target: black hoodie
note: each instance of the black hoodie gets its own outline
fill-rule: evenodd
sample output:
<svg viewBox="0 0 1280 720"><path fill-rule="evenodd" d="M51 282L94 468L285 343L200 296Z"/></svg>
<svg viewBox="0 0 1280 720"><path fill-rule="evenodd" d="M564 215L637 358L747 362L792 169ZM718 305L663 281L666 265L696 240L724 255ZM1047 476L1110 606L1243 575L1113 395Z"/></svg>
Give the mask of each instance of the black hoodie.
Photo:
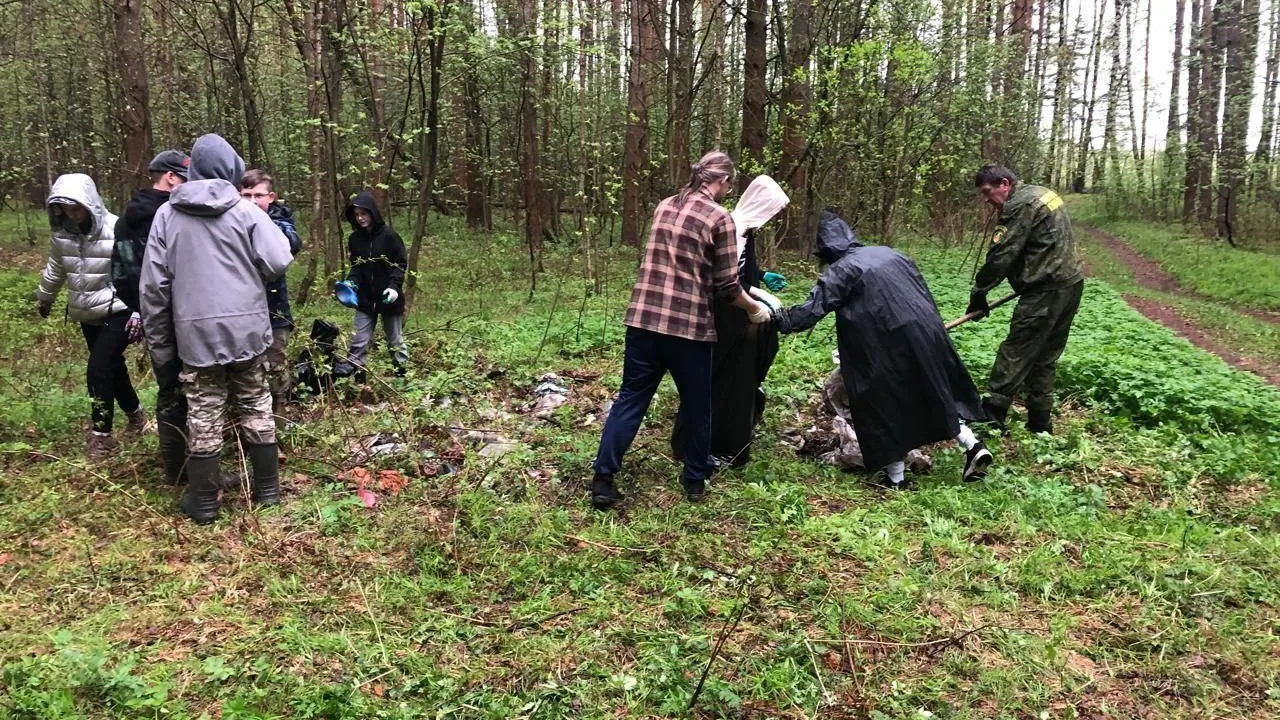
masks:
<svg viewBox="0 0 1280 720"><path fill-rule="evenodd" d="M348 240L349 259L351 266L347 279L357 284L358 309L365 314L395 315L404 313L403 283L407 266L407 255L403 241L397 233L384 223L381 213L370 191L364 190L348 205L345 215L354 229ZM372 222L367 230L356 225L354 211L358 207L366 210L372 215ZM384 304L380 298L387 288L395 289L399 296L394 303Z"/></svg>
<svg viewBox="0 0 1280 720"><path fill-rule="evenodd" d="M145 187L135 192L115 226L115 241L111 261L112 283L119 298L134 312L139 311L139 285L143 256L154 217L159 208L169 200L170 192Z"/></svg>

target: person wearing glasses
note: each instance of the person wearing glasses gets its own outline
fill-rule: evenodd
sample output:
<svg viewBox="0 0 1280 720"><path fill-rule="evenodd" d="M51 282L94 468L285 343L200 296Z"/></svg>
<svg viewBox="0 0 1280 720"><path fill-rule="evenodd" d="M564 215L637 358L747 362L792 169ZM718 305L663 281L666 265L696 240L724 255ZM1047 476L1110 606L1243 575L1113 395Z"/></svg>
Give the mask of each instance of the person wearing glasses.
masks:
<svg viewBox="0 0 1280 720"><path fill-rule="evenodd" d="M148 167L152 186L136 190L114 228L116 240L111 257L111 279L117 295L131 313L127 324L128 342L137 342L142 336L139 289L142 264L147 241L155 215L161 206L168 202L172 191L186 181L190 160L186 153L176 150L165 150L154 157ZM181 370L181 362L157 363L153 357L153 371L157 382L156 417L158 441L166 482L177 485L185 481L187 405L178 377Z"/></svg>
<svg viewBox="0 0 1280 720"><path fill-rule="evenodd" d="M287 400L291 384L287 363L287 347L294 325L288 296L287 277L283 275L266 285L268 305L272 330L272 346L267 350L268 376L273 402L273 411L278 423L280 411ZM294 224L292 211L277 199L272 176L261 169L251 169L245 173L240 183L240 196L250 201L266 213L288 240L291 253L295 258L301 249L301 241Z"/></svg>

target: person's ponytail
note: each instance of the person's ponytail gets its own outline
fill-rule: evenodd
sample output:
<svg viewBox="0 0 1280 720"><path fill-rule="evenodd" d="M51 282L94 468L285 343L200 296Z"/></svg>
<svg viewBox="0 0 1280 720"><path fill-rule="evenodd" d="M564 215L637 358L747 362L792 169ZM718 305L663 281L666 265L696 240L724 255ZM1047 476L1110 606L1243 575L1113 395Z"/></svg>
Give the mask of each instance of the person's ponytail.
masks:
<svg viewBox="0 0 1280 720"><path fill-rule="evenodd" d="M691 193L695 192L705 186L724 178L732 178L735 170L733 160L726 154L719 151L711 151L706 154L696 163L692 166L688 183L683 187L677 195L675 203L677 207L682 207Z"/></svg>

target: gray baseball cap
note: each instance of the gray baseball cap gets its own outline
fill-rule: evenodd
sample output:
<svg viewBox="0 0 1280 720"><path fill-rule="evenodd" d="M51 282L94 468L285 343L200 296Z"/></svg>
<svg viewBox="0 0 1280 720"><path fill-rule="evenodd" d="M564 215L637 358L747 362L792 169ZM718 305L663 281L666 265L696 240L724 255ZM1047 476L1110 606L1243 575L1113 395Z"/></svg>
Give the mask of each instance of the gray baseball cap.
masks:
<svg viewBox="0 0 1280 720"><path fill-rule="evenodd" d="M180 151L174 150L165 150L154 157L148 167L148 171L157 173L172 172L185 179L187 178L190 159L188 155Z"/></svg>

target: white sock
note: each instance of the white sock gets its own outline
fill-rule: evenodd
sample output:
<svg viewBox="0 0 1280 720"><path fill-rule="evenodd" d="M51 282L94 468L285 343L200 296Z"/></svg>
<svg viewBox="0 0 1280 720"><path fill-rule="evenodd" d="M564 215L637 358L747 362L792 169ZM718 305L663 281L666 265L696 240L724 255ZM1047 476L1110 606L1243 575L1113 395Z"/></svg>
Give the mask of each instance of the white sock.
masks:
<svg viewBox="0 0 1280 720"><path fill-rule="evenodd" d="M905 481L904 473L905 473L905 461L896 461L885 466L885 470L891 483L896 485L901 484Z"/></svg>
<svg viewBox="0 0 1280 720"><path fill-rule="evenodd" d="M978 442L977 438L973 432L962 420L960 424L959 434L955 437L957 441L966 452L972 449Z"/></svg>

